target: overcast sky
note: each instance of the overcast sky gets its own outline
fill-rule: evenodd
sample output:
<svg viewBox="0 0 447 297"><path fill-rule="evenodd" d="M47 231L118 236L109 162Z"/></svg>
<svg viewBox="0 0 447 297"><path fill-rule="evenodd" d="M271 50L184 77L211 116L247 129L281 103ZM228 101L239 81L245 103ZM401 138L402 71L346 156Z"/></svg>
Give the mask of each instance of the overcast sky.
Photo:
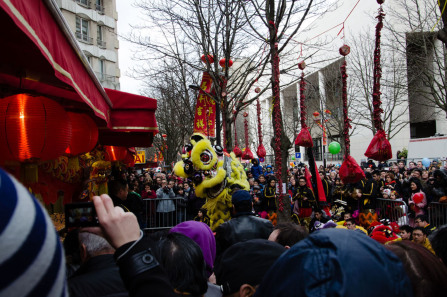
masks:
<svg viewBox="0 0 447 297"><path fill-rule="evenodd" d="M118 15L118 22L117 22L120 45L119 52L119 65L121 72L120 83L122 91L138 94L141 88L141 81L135 79L130 77L130 69L133 64L132 57L131 44L123 40L120 36L124 35L125 36L129 34L131 29L129 24L138 24L140 17L137 9L131 5L136 1L132 0L116 0L117 9Z"/></svg>

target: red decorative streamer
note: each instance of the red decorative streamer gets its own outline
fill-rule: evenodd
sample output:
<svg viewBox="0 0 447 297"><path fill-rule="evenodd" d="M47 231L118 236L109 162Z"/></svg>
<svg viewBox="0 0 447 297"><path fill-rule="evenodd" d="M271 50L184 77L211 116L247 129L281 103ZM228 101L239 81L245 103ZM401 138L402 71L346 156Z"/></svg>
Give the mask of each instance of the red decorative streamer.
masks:
<svg viewBox="0 0 447 297"><path fill-rule="evenodd" d="M342 81L342 96L343 106L344 126L343 133L344 137L345 151L345 158L347 158L350 154L350 144L349 129L352 128L351 123L350 125L351 120L348 116L347 97L347 79L348 77L346 69L346 65L347 65L346 61L344 61L341 67Z"/></svg>
<svg viewBox="0 0 447 297"><path fill-rule="evenodd" d="M381 30L383 27L383 19L385 15L383 11L382 7L380 7L378 17L377 15L378 22L376 26L376 38L374 56L374 69L373 76L374 74L373 99L373 105L374 123L376 130L382 130L382 124L381 113L383 113L383 109L381 107L381 103L380 80L382 75L381 62L380 63L381 57Z"/></svg>
<svg viewBox="0 0 447 297"><path fill-rule="evenodd" d="M233 151L236 156L236 157L240 157L242 155L242 151L241 150L238 146L237 134L236 121L236 115L235 113L234 120L234 131L235 145L233 149Z"/></svg>
<svg viewBox="0 0 447 297"><path fill-rule="evenodd" d="M244 114L245 119L244 120L244 124L245 142L245 150L243 153L241 157L245 160L249 160L253 159L253 154L250 149L249 146L248 126L248 121L246 115ZM248 114L247 115L248 117Z"/></svg>
<svg viewBox="0 0 447 297"><path fill-rule="evenodd" d="M307 128L306 121L306 114L305 97L305 93L306 83L304 79L304 72L302 72L300 80L300 106L301 124L301 128Z"/></svg>
<svg viewBox="0 0 447 297"><path fill-rule="evenodd" d="M305 91L306 83L304 79L304 73L303 71L301 76L300 83L300 103L301 125L301 130L299 134L297 136L295 140L295 145L298 146L309 147L313 147L313 141L307 126L306 123L306 115L305 95ZM299 67L302 71L305 67L304 62L302 62Z"/></svg>
<svg viewBox="0 0 447 297"><path fill-rule="evenodd" d="M266 151L264 146L263 145L262 125L261 122L261 108L259 100L257 100L257 113L258 129L259 145L257 151L257 156L260 158L264 158L266 155Z"/></svg>

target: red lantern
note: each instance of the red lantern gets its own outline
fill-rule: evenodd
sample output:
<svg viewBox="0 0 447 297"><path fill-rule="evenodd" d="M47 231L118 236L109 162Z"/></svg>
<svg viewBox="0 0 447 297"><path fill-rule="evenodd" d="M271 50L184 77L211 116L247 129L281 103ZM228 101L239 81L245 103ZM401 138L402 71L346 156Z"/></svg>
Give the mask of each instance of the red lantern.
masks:
<svg viewBox="0 0 447 297"><path fill-rule="evenodd" d="M318 118L320 115L320 113L316 111L313 113L313 117Z"/></svg>
<svg viewBox="0 0 447 297"><path fill-rule="evenodd" d="M214 59L212 55L206 55L208 56L202 55L201 58L202 62L207 63L206 59L207 57L208 61L210 64L214 62Z"/></svg>
<svg viewBox="0 0 447 297"><path fill-rule="evenodd" d="M340 47L339 51L340 55L345 56L347 56L350 52L350 47L347 45L342 45L344 46Z"/></svg>
<svg viewBox="0 0 447 297"><path fill-rule="evenodd" d="M256 87L255 89L255 93L260 93L261 92L261 88L260 87Z"/></svg>
<svg viewBox="0 0 447 297"><path fill-rule="evenodd" d="M227 59L223 58L219 61L219 65L224 68L225 68L225 64L226 60ZM230 59L228 62L228 67L231 67L233 65L233 61Z"/></svg>
<svg viewBox="0 0 447 297"><path fill-rule="evenodd" d="M249 116L248 115L248 112L244 112L243 115L245 117Z"/></svg>
<svg viewBox="0 0 447 297"><path fill-rule="evenodd" d="M121 161L125 159L127 154L127 149L126 147L112 146L104 146L105 152L105 160L108 161Z"/></svg>
<svg viewBox="0 0 447 297"><path fill-rule="evenodd" d="M261 144L258 146L257 153L258 158L264 158L266 155L266 151L264 146L262 145L264 144Z"/></svg>
<svg viewBox="0 0 447 297"><path fill-rule="evenodd" d="M166 134L162 134L162 136L164 139L168 137L167 136Z"/></svg>
<svg viewBox="0 0 447 297"><path fill-rule="evenodd" d="M233 150L234 153L236 157L240 157L242 154L242 152L240 148L236 145L235 146Z"/></svg>
<svg viewBox="0 0 447 297"><path fill-rule="evenodd" d="M313 147L313 141L310 132L309 132L307 127L303 128L302 128L300 132L297 136L295 140L295 146L312 147Z"/></svg>
<svg viewBox="0 0 447 297"><path fill-rule="evenodd" d="M245 150L242 154L241 158L244 160L250 160L254 158L253 154L248 146Z"/></svg>
<svg viewBox="0 0 447 297"><path fill-rule="evenodd" d="M97 143L98 139L98 129L94 121L88 116L84 114L75 113L71 112L67 112L69 118L72 126L72 137L70 143L66 149L65 153L73 156L88 152L94 149Z"/></svg>
<svg viewBox="0 0 447 297"><path fill-rule="evenodd" d="M303 61L302 61L298 63L298 67L300 70L304 70L306 66L306 63Z"/></svg>
<svg viewBox="0 0 447 297"><path fill-rule="evenodd" d="M331 111L327 109L325 109L324 112L329 115L331 115Z"/></svg>
<svg viewBox="0 0 447 297"><path fill-rule="evenodd" d="M45 97L34 97L24 94L19 94L5 98L0 99L0 137L0 159L7 160L23 161L31 159L49 160L54 159L62 155L70 142L72 133L71 124L65 111L58 103Z"/></svg>

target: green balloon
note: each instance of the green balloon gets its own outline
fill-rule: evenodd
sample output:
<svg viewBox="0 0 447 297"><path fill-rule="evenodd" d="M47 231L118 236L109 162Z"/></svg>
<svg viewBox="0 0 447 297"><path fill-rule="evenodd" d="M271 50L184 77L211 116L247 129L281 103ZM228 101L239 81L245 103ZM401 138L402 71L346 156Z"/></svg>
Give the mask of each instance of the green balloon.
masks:
<svg viewBox="0 0 447 297"><path fill-rule="evenodd" d="M338 154L341 150L341 148L340 143L333 141L335 142L331 142L328 147L330 153L336 155L334 154Z"/></svg>
<svg viewBox="0 0 447 297"><path fill-rule="evenodd" d="M295 156L291 156L293 157L290 159L295 160Z"/></svg>

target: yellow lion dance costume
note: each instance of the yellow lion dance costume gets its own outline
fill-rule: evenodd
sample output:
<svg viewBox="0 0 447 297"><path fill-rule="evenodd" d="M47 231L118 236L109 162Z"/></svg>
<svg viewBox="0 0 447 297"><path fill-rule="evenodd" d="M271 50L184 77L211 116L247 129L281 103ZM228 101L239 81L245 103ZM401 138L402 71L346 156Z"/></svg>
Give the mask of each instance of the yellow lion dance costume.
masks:
<svg viewBox="0 0 447 297"><path fill-rule="evenodd" d="M249 185L245 171L242 165L233 153L229 154L223 153L221 148L213 147L208 139L203 134L195 133L190 137L190 144L186 145L182 157L182 161L177 162L174 168L174 173L178 176L192 179L194 183L196 197L205 198L206 202L203 207L207 209L210 220L210 226L213 231L221 224L230 219L231 216L230 211L232 207L231 198L231 190L235 185L244 190L249 190Z"/></svg>

